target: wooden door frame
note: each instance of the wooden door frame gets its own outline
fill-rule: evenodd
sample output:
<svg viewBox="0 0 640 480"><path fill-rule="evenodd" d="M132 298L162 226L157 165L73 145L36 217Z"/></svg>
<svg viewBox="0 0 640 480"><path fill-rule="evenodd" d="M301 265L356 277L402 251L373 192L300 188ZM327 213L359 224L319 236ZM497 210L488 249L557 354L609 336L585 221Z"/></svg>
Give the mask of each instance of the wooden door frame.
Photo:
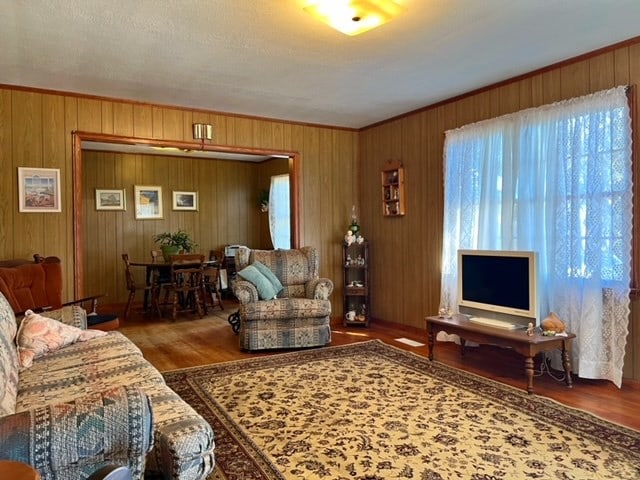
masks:
<svg viewBox="0 0 640 480"><path fill-rule="evenodd" d="M130 145L141 145L192 150L200 150L216 152L281 157L289 157L290 196L291 202L291 242L292 248L300 248L300 206L299 202L300 184L300 154L297 152L236 146L230 146L173 140L163 140L147 138L123 136L79 131L72 131L72 170L73 216L74 268L74 290L75 298L82 298L84 291L84 235L83 172L82 141L89 141Z"/></svg>

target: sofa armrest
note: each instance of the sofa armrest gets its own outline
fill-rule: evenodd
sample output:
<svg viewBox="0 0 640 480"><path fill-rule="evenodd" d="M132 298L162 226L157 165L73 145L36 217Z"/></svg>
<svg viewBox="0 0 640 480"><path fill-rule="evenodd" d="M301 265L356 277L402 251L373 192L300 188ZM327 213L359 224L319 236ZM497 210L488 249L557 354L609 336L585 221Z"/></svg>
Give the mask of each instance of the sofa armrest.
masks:
<svg viewBox="0 0 640 480"><path fill-rule="evenodd" d="M306 284L305 289L306 297L319 300L328 300L331 293L332 293L334 286L332 280L325 278L318 278L310 281Z"/></svg>
<svg viewBox="0 0 640 480"><path fill-rule="evenodd" d="M134 478L140 478L145 466L146 455L153 447L153 417L149 397L137 387L125 386L89 394L68 402L40 407L6 416L0 418L0 458L18 461L32 465L43 478L83 478L96 469L108 463L126 465L134 472Z"/></svg>
<svg viewBox="0 0 640 480"><path fill-rule="evenodd" d="M232 288L234 294L237 298L241 304L246 304L256 302L260 300L257 289L252 283L245 280L236 280L233 284Z"/></svg>

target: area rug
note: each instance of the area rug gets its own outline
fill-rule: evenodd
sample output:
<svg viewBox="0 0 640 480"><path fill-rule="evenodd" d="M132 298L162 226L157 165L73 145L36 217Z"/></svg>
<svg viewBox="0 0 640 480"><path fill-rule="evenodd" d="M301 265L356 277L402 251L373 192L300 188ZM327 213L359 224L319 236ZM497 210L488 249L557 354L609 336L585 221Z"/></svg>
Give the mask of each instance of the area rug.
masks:
<svg viewBox="0 0 640 480"><path fill-rule="evenodd" d="M168 385L205 417L216 433L216 468L209 478L219 480L325 479L348 480L408 479L429 480L444 479L501 480L524 479L640 479L640 432L625 428L555 402L427 359L374 340L362 343L267 356L164 373Z"/></svg>

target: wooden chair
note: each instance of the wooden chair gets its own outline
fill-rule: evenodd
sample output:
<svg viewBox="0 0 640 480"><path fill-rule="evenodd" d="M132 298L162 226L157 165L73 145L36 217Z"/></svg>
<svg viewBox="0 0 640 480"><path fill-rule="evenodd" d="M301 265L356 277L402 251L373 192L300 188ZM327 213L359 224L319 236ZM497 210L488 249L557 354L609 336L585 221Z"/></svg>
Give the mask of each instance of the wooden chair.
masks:
<svg viewBox="0 0 640 480"><path fill-rule="evenodd" d="M165 263L165 260L163 255L162 250L151 250L151 255L153 264L154 263Z"/></svg>
<svg viewBox="0 0 640 480"><path fill-rule="evenodd" d="M160 295L160 293L164 287L171 284L171 280L170 271L168 267L159 267L152 270L154 276L152 282L156 284L158 288L157 294ZM152 250L150 251L153 263L162 264L166 264L166 262L162 250ZM165 294L164 303L168 303L168 292L169 291L165 290Z"/></svg>
<svg viewBox="0 0 640 480"><path fill-rule="evenodd" d="M215 250L211 250L209 254L209 261L214 263L210 263L205 267L203 272L204 280L204 293L205 297L204 301L205 305L205 313L206 311L206 300L210 299L212 307L219 306L222 311L224 309L221 292L221 271L223 267L224 257L222 251Z"/></svg>
<svg viewBox="0 0 640 480"><path fill-rule="evenodd" d="M129 292L129 295L124 314L125 319L127 317L131 306L137 291L143 291L151 300L151 308L156 310L156 311L160 317L161 315L158 304L157 287L155 283L153 282L149 284L140 284L136 282L130 263L128 255L126 253L121 255L125 265L125 271L126 285Z"/></svg>
<svg viewBox="0 0 640 480"><path fill-rule="evenodd" d="M171 284L164 286L169 293L172 310L172 319L175 320L179 305L181 311L196 311L201 319L204 315L201 294L203 290L204 255L200 254L180 254L171 256L170 272L171 280Z"/></svg>

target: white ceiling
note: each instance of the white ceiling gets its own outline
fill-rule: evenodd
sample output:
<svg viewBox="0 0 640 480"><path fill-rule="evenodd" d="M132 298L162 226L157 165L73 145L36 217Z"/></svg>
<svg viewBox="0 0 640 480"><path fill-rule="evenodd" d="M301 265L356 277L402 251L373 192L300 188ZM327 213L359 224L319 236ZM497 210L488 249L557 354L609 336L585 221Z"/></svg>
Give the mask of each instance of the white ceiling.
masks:
<svg viewBox="0 0 640 480"><path fill-rule="evenodd" d="M408 10L393 22L356 37L347 37L312 18L301 9L312 0L0 0L0 83L27 86L302 122L359 128L565 59L640 35L640 0L395 0Z"/></svg>

